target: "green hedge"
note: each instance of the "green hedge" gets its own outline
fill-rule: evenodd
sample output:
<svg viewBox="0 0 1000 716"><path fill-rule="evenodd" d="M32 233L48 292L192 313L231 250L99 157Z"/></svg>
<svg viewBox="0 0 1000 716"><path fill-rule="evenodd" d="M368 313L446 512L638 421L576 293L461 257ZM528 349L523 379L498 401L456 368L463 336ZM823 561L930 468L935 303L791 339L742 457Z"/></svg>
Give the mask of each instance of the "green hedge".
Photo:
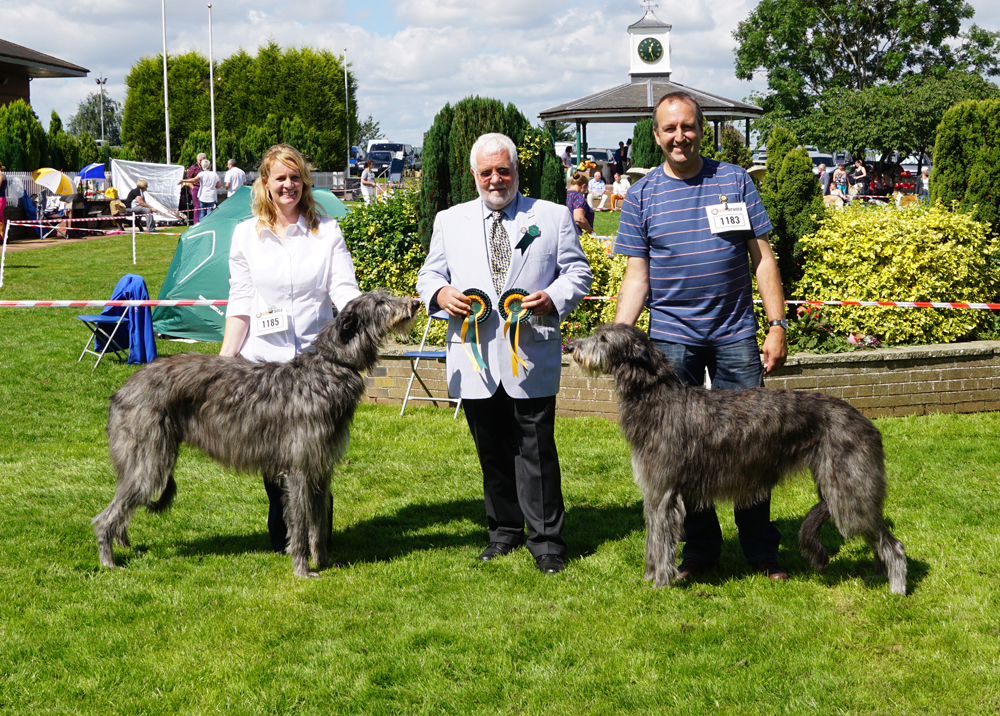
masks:
<svg viewBox="0 0 1000 716"><path fill-rule="evenodd" d="M920 206L899 210L876 207L852 207L826 213L817 232L800 238L804 261L804 274L796 289L801 299L812 300L994 302L1000 289L1000 242L989 234L987 225L958 210L948 210L939 202L932 207ZM888 344L945 343L972 336L990 324L991 313L977 310L834 307L823 310L833 329L845 335L853 330L880 337Z"/></svg>

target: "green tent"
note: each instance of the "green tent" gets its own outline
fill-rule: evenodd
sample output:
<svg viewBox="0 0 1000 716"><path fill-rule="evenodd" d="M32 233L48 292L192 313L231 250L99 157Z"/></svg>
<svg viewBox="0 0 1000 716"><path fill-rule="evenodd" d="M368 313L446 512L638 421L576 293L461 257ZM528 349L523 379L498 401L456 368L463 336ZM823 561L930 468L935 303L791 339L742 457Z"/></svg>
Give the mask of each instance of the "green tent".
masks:
<svg viewBox="0 0 1000 716"><path fill-rule="evenodd" d="M250 187L244 186L224 201L211 214L182 234L158 297L163 300L200 299L214 300L227 299L229 294L229 275L228 262L232 232L237 224L252 217L250 206ZM205 341L222 341L225 318L224 307L160 307L153 310L153 327L156 332L167 336ZM347 207L327 189L313 189L315 200L330 217L341 218L347 215Z"/></svg>

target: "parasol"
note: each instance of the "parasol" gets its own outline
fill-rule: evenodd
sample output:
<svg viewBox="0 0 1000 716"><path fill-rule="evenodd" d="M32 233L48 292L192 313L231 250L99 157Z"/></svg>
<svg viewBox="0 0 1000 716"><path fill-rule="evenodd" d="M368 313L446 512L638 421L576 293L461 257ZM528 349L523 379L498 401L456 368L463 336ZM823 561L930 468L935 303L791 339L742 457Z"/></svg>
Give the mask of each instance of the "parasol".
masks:
<svg viewBox="0 0 1000 716"><path fill-rule="evenodd" d="M74 185L70 178L66 176L63 172L49 168L41 168L32 173L33 180L40 186L57 195L72 195L74 192Z"/></svg>

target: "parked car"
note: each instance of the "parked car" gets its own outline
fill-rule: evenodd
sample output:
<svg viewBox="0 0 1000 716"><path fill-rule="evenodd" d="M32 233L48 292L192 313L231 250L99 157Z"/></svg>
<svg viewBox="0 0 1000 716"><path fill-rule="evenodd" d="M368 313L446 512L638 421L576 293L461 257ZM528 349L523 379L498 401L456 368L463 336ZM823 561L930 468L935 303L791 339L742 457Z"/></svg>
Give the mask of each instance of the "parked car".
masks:
<svg viewBox="0 0 1000 716"><path fill-rule="evenodd" d="M373 171L377 176L383 173L387 173L392 159L392 152L385 150L375 150L367 153L366 157L366 161L373 161Z"/></svg>
<svg viewBox="0 0 1000 716"><path fill-rule="evenodd" d="M393 154L402 153L402 159L406 168L412 167L413 161L413 147L408 144L378 140L370 140L367 150L369 154L373 151L387 151Z"/></svg>

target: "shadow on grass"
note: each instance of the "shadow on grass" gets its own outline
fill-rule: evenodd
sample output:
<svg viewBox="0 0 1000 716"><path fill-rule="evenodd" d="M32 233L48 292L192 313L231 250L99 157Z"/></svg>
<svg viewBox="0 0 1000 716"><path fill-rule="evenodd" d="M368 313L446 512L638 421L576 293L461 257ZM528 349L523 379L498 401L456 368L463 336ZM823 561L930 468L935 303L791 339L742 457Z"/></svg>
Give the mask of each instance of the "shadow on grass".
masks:
<svg viewBox="0 0 1000 716"><path fill-rule="evenodd" d="M416 551L472 547L476 549L487 546L488 536L482 500L457 500L444 502L408 505L391 514L368 519L334 532L331 541L330 555L333 560L350 563L389 561ZM603 543L623 539L635 531L644 529L640 504L628 506L582 506L568 508L564 535L568 541L568 559L583 558L597 551ZM211 554L220 555L270 551L269 537L264 531L255 534L219 535L196 539L177 545L178 552L186 556ZM455 523L463 523L457 529Z"/></svg>

